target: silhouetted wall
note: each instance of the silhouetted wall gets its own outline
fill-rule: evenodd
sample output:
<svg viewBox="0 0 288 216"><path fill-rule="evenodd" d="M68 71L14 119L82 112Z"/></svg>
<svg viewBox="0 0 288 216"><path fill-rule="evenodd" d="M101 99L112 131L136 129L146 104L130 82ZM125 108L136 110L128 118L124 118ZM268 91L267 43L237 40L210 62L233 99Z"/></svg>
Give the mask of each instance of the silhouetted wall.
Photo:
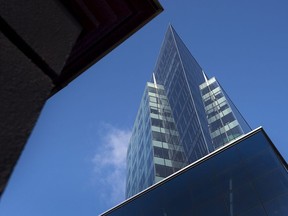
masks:
<svg viewBox="0 0 288 216"><path fill-rule="evenodd" d="M36 122L40 112L47 98L63 88L79 75L113 49L163 10L157 0L87 0L83 1L77 0L0 0L0 197L25 144Z"/></svg>
<svg viewBox="0 0 288 216"><path fill-rule="evenodd" d="M51 0L47 1L39 0L27 0L23 1L13 0L0 0L1 31L0 34L0 137L0 194L2 193L12 170L37 120L39 114L53 87L53 72L59 74L64 66L73 46L81 32L81 27L59 2Z"/></svg>

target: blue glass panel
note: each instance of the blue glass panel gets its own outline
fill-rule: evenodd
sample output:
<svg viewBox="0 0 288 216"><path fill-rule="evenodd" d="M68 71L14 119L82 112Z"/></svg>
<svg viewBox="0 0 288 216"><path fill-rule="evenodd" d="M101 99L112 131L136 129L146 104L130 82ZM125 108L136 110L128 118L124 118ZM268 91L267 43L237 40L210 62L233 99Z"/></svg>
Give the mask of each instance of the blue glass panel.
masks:
<svg viewBox="0 0 288 216"><path fill-rule="evenodd" d="M261 205L254 207L246 211L239 215L240 216L267 216L267 215L264 209Z"/></svg>
<svg viewBox="0 0 288 216"><path fill-rule="evenodd" d="M285 195L280 196L275 199L271 200L271 201L264 204L266 209L269 216L287 216L288 214L288 196L287 194Z"/></svg>
<svg viewBox="0 0 288 216"><path fill-rule="evenodd" d="M286 167L286 162L282 161L274 150L262 131L263 130L259 130L251 136L247 136L242 140L237 143L227 146L224 151L216 153L209 158L204 159L196 164L190 166L180 172L180 173L153 187L149 190L134 198L104 215L115 216L139 216L187 216L211 216L253 216L288 216L288 177ZM267 161L263 160L265 157ZM255 173L253 176L252 171Z"/></svg>
<svg viewBox="0 0 288 216"><path fill-rule="evenodd" d="M232 176L229 187L229 191L225 196L225 202L229 208L231 213L233 211L233 215L237 215L246 211L249 209L253 208L255 206L260 205L260 201L257 196L255 192L251 183L238 185L238 186L235 190L233 185L237 183L233 182L233 178Z"/></svg>
<svg viewBox="0 0 288 216"><path fill-rule="evenodd" d="M259 153L257 153L254 157L250 157L249 159L244 160L244 162L251 177L252 178L258 178L274 169L278 167L278 163L277 159L271 150L269 151L268 149L264 150L259 149ZM254 162L257 161L257 163Z"/></svg>
<svg viewBox="0 0 288 216"><path fill-rule="evenodd" d="M256 157L254 156L258 154L256 153L262 151L266 150L271 149L269 143L263 134L259 133L258 133L254 135L245 140L246 141L241 144L241 148L239 145L238 151L242 154L240 155L246 160L250 159L252 157Z"/></svg>
<svg viewBox="0 0 288 216"><path fill-rule="evenodd" d="M276 169L259 178L254 180L253 182L255 182L255 187L260 197L263 202L270 200L272 199L270 198L276 197L283 194L288 194L288 180L287 173L284 177L278 168Z"/></svg>

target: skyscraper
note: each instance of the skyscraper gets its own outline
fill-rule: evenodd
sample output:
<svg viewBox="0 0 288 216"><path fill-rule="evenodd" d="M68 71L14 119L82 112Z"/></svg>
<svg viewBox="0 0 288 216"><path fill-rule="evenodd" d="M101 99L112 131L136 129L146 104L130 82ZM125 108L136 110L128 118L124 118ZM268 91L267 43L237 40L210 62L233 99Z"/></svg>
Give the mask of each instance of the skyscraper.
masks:
<svg viewBox="0 0 288 216"><path fill-rule="evenodd" d="M246 122L223 89L215 78L208 79L200 66L191 54L171 25L170 24L165 36L151 81L147 83L141 102L135 122L127 153L127 170L126 197L130 197L173 173L224 145L230 141L246 133L251 130Z"/></svg>

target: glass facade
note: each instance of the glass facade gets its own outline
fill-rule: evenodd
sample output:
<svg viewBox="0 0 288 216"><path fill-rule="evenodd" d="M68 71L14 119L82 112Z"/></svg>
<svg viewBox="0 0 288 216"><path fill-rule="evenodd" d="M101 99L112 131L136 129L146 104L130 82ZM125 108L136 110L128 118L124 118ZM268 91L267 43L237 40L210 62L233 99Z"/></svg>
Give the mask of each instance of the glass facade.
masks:
<svg viewBox="0 0 288 216"><path fill-rule="evenodd" d="M146 216L150 215L161 216L184 216L188 215L199 216L215 215L228 216L288 216L288 181L287 164L276 149L262 128L259 128L236 140L222 147L198 161L186 167L178 172L130 199L101 215L104 216L118 216L123 215L136 216Z"/></svg>
<svg viewBox="0 0 288 216"><path fill-rule="evenodd" d="M146 87L144 93L134 126L127 153L127 164L126 197L129 197L137 193L177 171L179 170L188 164L182 147L179 141L179 137L167 98L163 86L148 82Z"/></svg>
<svg viewBox="0 0 288 216"><path fill-rule="evenodd" d="M214 77L208 80L202 69L173 28L169 26L164 39L152 78L152 81L147 83L134 126L127 154L127 168L126 197L128 198L177 171L187 165L201 158L217 149L232 140L251 130L243 118Z"/></svg>
<svg viewBox="0 0 288 216"><path fill-rule="evenodd" d="M181 144L183 147L190 163L200 158L214 150L210 138L207 120L200 92L199 87L205 80L200 66L191 54L171 25L169 26L165 36L163 44L156 64L155 73L156 82L164 86L171 108L173 114L180 138Z"/></svg>
<svg viewBox="0 0 288 216"><path fill-rule="evenodd" d="M215 78L214 76L200 85L200 89L203 101L208 122L208 125L212 142L214 149L217 149L230 141L251 130L249 126L244 119L232 102L225 93Z"/></svg>

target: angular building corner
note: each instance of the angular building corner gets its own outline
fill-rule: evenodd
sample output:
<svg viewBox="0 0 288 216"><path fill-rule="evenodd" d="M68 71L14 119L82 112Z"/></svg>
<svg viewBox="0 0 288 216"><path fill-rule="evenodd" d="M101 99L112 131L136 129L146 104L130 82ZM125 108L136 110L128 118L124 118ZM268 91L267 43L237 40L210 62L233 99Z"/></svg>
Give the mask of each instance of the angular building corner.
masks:
<svg viewBox="0 0 288 216"><path fill-rule="evenodd" d="M244 135L239 137L202 158L189 165L158 183L141 192L101 215L104 216L138 215L145 216L151 215L164 216L192 215L197 216L215 215L228 216L288 216L288 166L286 162L277 150L263 129L260 127Z"/></svg>
<svg viewBox="0 0 288 216"><path fill-rule="evenodd" d="M127 164L126 197L128 198L134 195L165 178L175 172L207 155L240 136L252 130L218 82L215 78L208 79L200 66L171 25L169 25L165 36L151 81L146 85L134 125L132 134L127 153Z"/></svg>

